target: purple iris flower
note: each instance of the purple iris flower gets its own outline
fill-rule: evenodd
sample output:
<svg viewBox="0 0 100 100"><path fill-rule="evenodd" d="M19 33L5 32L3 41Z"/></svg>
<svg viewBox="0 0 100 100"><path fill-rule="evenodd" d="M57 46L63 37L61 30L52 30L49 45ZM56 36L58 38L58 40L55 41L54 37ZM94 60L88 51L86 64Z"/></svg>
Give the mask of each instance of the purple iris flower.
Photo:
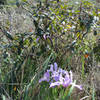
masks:
<svg viewBox="0 0 100 100"><path fill-rule="evenodd" d="M53 72L53 65L51 63L50 70L48 71Z"/></svg>
<svg viewBox="0 0 100 100"><path fill-rule="evenodd" d="M42 81L46 81L49 82L50 80L50 75L48 70L45 74L44 72L44 75L39 81L40 84Z"/></svg>
<svg viewBox="0 0 100 100"><path fill-rule="evenodd" d="M60 75L58 72L55 71L53 72L51 77L56 81L59 81Z"/></svg>
<svg viewBox="0 0 100 100"><path fill-rule="evenodd" d="M62 85L63 87L67 87L71 85L75 85L73 86L76 87L80 89L81 90L82 90L82 86L78 85L76 85L73 81L73 75L71 71L69 72L67 72L67 71L60 68L58 68L58 66L56 62L55 62L53 66L51 63L50 69L46 71L48 72L44 73L44 75L39 81L40 84L42 81L46 81L49 82L50 86L50 88L53 87Z"/></svg>
<svg viewBox="0 0 100 100"><path fill-rule="evenodd" d="M40 38L38 37L36 40L36 42L38 42Z"/></svg>
<svg viewBox="0 0 100 100"><path fill-rule="evenodd" d="M54 66L55 71L57 71L58 66L56 62L55 61Z"/></svg>

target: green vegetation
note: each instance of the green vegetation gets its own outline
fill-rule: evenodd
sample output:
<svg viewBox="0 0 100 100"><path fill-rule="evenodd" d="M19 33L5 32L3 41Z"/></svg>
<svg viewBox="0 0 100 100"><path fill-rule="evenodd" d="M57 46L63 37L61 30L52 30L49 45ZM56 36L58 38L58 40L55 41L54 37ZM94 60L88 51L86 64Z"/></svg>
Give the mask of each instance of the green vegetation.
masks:
<svg viewBox="0 0 100 100"><path fill-rule="evenodd" d="M10 100L99 100L100 98L100 87L99 89L100 78L98 78L99 74L100 62L100 8L96 6L96 2L87 0L76 1L74 0L73 2L69 0L68 1L58 0L37 0L33 2L32 0L28 1L29 0L9 0L8 5L4 5L0 11L0 15L2 16L6 15L7 16L4 20L0 20L0 100L6 100L7 97ZM73 77L75 81L73 82L72 86L65 87L61 86L56 86L52 88L49 87L49 83L44 81L39 84L39 81L46 71L50 68L51 64L53 64L56 62L60 68L68 72L73 71ZM74 84L81 84L83 89L81 90L74 88ZM22 22L19 16L20 14L22 17ZM18 16L13 16L16 12ZM23 22L26 18L28 21ZM14 23L19 22L16 24ZM14 6L11 5L14 4ZM3 17L0 18L3 19Z"/></svg>

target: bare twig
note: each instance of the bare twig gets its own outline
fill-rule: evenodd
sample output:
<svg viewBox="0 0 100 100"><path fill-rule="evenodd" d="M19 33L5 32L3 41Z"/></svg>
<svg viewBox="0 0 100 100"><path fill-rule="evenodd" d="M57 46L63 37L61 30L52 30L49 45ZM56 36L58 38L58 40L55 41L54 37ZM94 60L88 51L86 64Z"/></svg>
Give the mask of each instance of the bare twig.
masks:
<svg viewBox="0 0 100 100"><path fill-rule="evenodd" d="M91 96L86 96L82 98L79 100L83 100L90 97Z"/></svg>

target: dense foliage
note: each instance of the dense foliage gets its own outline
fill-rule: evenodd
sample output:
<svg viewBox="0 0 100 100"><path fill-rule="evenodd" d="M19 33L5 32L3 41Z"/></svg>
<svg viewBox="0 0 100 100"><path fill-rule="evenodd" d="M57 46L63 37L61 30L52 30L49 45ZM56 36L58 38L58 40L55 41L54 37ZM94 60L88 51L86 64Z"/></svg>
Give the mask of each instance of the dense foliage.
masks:
<svg viewBox="0 0 100 100"><path fill-rule="evenodd" d="M33 28L26 32L16 33L12 34L9 32L10 28L9 21L5 27L0 21L0 79L0 97L5 100L5 98L17 100L74 100L78 100L85 97L89 100L95 100L95 99L99 100L100 89L97 89L98 85L95 81L96 77L95 74L97 73L98 67L97 67L100 60L100 35L99 31L100 25L99 27L100 21L99 19L100 15L100 9L95 6L95 2L85 0L81 0L81 2L77 2L67 1L63 2L62 0L46 0L42 2L40 1L35 3L35 5L30 3L26 0L22 0L22 2L17 2L16 7L20 8L21 7L27 14L33 22ZM46 82L39 83L40 78L44 76L43 75L50 67L56 61L62 70L69 71L73 71L73 78L77 80L76 83L82 85L83 90L74 89L73 85L65 88L59 85L53 88L49 88L49 84ZM7 9L10 7L4 7Z"/></svg>

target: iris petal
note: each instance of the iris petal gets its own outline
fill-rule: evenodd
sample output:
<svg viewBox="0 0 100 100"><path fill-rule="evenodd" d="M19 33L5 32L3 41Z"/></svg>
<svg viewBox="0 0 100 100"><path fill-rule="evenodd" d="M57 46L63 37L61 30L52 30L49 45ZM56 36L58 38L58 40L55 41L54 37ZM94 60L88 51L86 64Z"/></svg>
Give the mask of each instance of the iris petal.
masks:
<svg viewBox="0 0 100 100"><path fill-rule="evenodd" d="M61 85L60 82L53 82L55 83L51 83L50 86L51 87L57 86Z"/></svg>
<svg viewBox="0 0 100 100"><path fill-rule="evenodd" d="M58 67L57 63L55 61L54 66L55 71L57 71L57 67Z"/></svg>
<svg viewBox="0 0 100 100"><path fill-rule="evenodd" d="M53 65L51 63L50 70L52 73L53 71Z"/></svg>

